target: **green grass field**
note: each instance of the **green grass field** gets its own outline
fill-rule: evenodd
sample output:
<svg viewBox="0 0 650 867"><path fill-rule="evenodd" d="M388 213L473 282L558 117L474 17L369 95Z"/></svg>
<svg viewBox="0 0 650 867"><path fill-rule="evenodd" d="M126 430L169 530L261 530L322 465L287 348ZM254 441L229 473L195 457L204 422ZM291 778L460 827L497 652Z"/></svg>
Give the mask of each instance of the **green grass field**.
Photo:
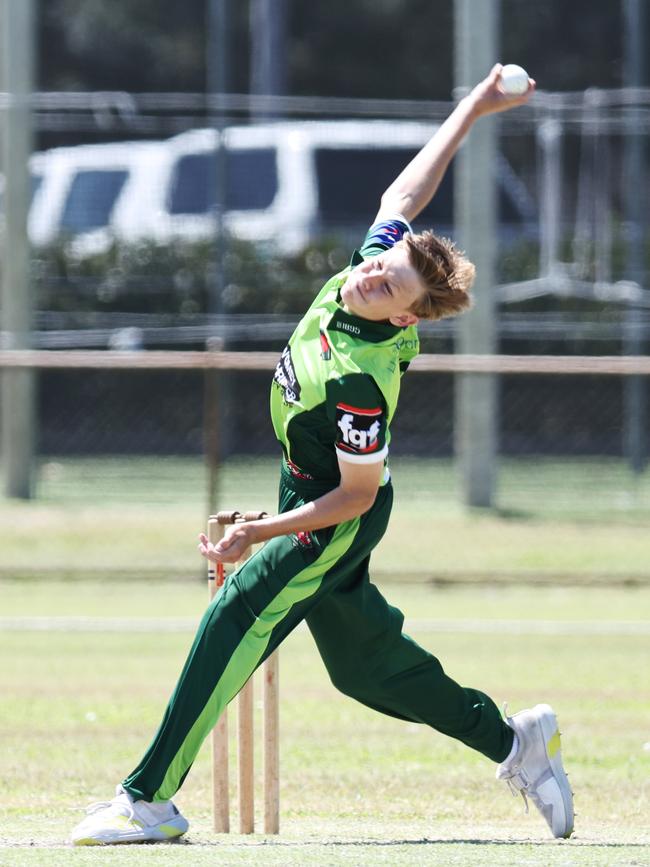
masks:
<svg viewBox="0 0 650 867"><path fill-rule="evenodd" d="M565 760L576 793L576 834L571 841L552 841L538 813L523 814L523 802L494 780L492 764L460 745L421 727L382 717L341 696L331 687L306 630L297 630L281 649L281 762L282 834L276 839L213 836L210 825L209 750L205 746L176 801L192 823L185 844L94 850L71 850L64 841L88 802L108 797L115 783L135 764L154 731L189 644L208 592L201 581L0 581L0 687L1 799L0 806L0 865L234 865L540 865L640 865L650 863L650 730L647 707L650 592L648 587L473 586L436 588L422 583L382 583L382 589L407 615L409 632L439 655L448 671L463 682L481 687L514 710L543 699L553 703L561 721Z"/></svg>
<svg viewBox="0 0 650 867"><path fill-rule="evenodd" d="M650 471L634 480L620 461L546 461L504 462L500 476L497 511L468 513L459 506L454 468L449 461L403 459L393 461L395 505L389 530L373 561L376 574L394 579L453 581L525 581L588 583L650 583ZM39 499L25 503L0 502L0 577L48 575L67 578L103 575L197 576L202 568L195 549L196 536L206 523L206 474L199 459L95 458L45 462L40 472ZM230 461L223 469L219 489L219 508L275 510L278 468L276 460Z"/></svg>
<svg viewBox="0 0 650 867"><path fill-rule="evenodd" d="M396 498L390 529L373 557L374 574L389 598L406 612L409 632L441 657L448 671L464 683L483 688L515 710L539 701L551 701L560 716L566 762L576 793L576 833L572 841L550 841L544 822L494 780L492 764L467 749L421 727L382 717L341 696L331 687L307 631L298 629L281 650L282 833L279 839L215 837L210 824L209 751L204 747L177 801L192 823L186 842L176 845L73 851L64 841L88 802L109 797L116 782L134 766L155 730L207 597L196 539L206 520L206 472L195 458L47 460L41 469L37 500L24 503L0 501L0 777L0 867L31 865L341 865L595 865L605 867L650 864L650 727L647 702L650 641L650 473L634 480L620 462L582 461L503 462L497 511L468 513L459 506L453 465L446 461L396 460L393 464ZM273 460L230 461L220 476L219 507L275 509L277 465Z"/></svg>

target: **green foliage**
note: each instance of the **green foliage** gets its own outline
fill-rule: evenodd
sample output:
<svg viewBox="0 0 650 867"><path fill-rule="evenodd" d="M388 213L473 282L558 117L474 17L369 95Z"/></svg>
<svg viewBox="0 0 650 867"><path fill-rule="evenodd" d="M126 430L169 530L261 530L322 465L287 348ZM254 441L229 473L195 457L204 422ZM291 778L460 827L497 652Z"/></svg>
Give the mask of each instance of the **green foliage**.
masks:
<svg viewBox="0 0 650 867"><path fill-rule="evenodd" d="M340 96L448 99L453 87L453 4L415 0L330 0L324 12L312 4L288 0L287 78L290 93ZM205 88L207 0L111 0L47 0L38 21L40 32L40 87L51 89L123 89L127 91L201 91ZM575 90L591 87L616 87L622 84L622 5L620 0L575 0L570 5L563 0L532 4L527 0L502 0L501 57L525 65L544 90ZM248 91L250 54L249 3L229 2L230 89L236 93Z"/></svg>
<svg viewBox="0 0 650 867"><path fill-rule="evenodd" d="M92 255L78 255L68 241L62 241L39 251L33 265L39 309L54 311L113 311L159 313L176 313L188 316L220 309L227 313L303 313L326 280L347 265L347 252L337 239L320 239L294 256L281 256L270 248L228 238L223 259L223 297L212 305L210 298L212 288L220 278L216 269L217 250L211 241L158 243L147 241L135 244L112 244L107 251Z"/></svg>
<svg viewBox="0 0 650 867"><path fill-rule="evenodd" d="M43 6L43 14L39 20L41 43L41 86L45 89L122 89L127 91L158 90L202 90L204 86L204 64L203 35L205 24L205 4L200 0L180 4L171 0L117 0L107 3L102 0L49 0Z"/></svg>
<svg viewBox="0 0 650 867"><path fill-rule="evenodd" d="M523 238L501 250L497 265L497 279L500 284L534 279L540 276L540 238ZM558 313L599 313L604 318L620 316L620 306L609 301L587 300L573 296L543 295L535 298L509 304L507 310L532 313L552 311ZM568 234L561 240L560 260L564 265L567 275L590 282L597 282L596 251L594 240L590 240L583 255L584 263L580 268L573 264L575 257L573 234ZM614 224L611 251L611 281L625 280L628 264L628 248L620 221ZM650 268L650 234L646 234L644 241L644 257L646 269Z"/></svg>
<svg viewBox="0 0 650 867"><path fill-rule="evenodd" d="M539 276L539 239L523 238L511 244L508 248L499 258L497 265L497 279L499 283L507 283L516 281L533 279Z"/></svg>
<svg viewBox="0 0 650 867"><path fill-rule="evenodd" d="M302 314L327 279L348 265L351 246L339 236L319 237L294 256L282 256L269 245L254 244L230 237L225 240L222 272L217 269L218 250L211 240L193 241L114 243L104 252L88 255L76 253L74 243L64 239L36 252L32 263L39 309L53 311L113 311L181 314L187 316L220 310L227 313L253 313ZM497 278L500 284L539 277L539 240L523 238L501 249L497 265ZM609 302L587 302L573 297L542 296L507 306L510 311L537 312L598 312L605 316L618 314ZM625 264L625 245L617 232L612 253L613 280L623 279ZM211 293L222 278L224 287L223 298L211 300ZM571 239L566 238L562 253L565 262L572 259ZM584 279L594 279L592 251ZM646 244L646 257L650 260L650 239Z"/></svg>

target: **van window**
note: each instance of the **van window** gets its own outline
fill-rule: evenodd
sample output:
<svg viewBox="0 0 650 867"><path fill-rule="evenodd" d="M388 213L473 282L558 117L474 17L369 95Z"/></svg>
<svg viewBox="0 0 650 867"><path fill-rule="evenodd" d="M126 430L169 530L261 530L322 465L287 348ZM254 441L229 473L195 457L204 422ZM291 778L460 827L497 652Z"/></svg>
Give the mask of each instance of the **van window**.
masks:
<svg viewBox="0 0 650 867"><path fill-rule="evenodd" d="M228 151L225 159L226 173L225 206L227 210L258 210L268 208L277 194L278 182L275 150L271 148L256 148ZM208 213L216 204L216 151L184 155L178 161L174 170L168 205L169 212L173 215L196 215Z"/></svg>
<svg viewBox="0 0 650 867"><path fill-rule="evenodd" d="M387 187L417 153L417 149L388 147L367 149L357 148L323 148L316 149L315 160L318 188L319 210L323 223L366 223L373 218L378 208L381 195ZM423 211L421 218L440 224L452 222L453 188L448 171L432 203Z"/></svg>
<svg viewBox="0 0 650 867"><path fill-rule="evenodd" d="M127 170L82 170L75 174L65 202L61 223L63 229L74 233L78 233L104 227L109 224L111 212L128 175Z"/></svg>

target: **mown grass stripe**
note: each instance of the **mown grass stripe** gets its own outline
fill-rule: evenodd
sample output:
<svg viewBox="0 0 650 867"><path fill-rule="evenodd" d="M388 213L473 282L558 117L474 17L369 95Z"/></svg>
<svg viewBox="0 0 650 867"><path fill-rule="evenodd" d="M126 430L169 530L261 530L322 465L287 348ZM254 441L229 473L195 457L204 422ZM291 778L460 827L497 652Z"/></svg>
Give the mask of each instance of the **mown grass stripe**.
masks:
<svg viewBox="0 0 650 867"><path fill-rule="evenodd" d="M598 635L650 635L650 622L629 620L607 621L582 620L562 621L514 619L446 619L406 618L404 630L408 633L426 633L430 632L476 634ZM199 619L185 618L118 618L61 616L25 617L0 617L0 632L93 632L116 633L185 633L195 631ZM307 629L305 624L297 628Z"/></svg>

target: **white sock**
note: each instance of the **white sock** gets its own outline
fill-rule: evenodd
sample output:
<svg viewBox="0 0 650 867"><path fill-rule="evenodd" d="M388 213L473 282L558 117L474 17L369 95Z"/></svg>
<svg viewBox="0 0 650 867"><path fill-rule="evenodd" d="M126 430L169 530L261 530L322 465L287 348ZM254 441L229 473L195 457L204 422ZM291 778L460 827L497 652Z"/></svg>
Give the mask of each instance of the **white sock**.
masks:
<svg viewBox="0 0 650 867"><path fill-rule="evenodd" d="M150 802L142 800L134 800L130 794L120 785L119 785L116 791L116 795L125 794L133 805L136 812L145 817L149 825L165 821L173 817L176 811L170 800L155 802Z"/></svg>
<svg viewBox="0 0 650 867"><path fill-rule="evenodd" d="M510 752L506 758L503 763L506 764L511 762L514 758L517 752L519 745L517 735L513 731L513 743L512 748Z"/></svg>

